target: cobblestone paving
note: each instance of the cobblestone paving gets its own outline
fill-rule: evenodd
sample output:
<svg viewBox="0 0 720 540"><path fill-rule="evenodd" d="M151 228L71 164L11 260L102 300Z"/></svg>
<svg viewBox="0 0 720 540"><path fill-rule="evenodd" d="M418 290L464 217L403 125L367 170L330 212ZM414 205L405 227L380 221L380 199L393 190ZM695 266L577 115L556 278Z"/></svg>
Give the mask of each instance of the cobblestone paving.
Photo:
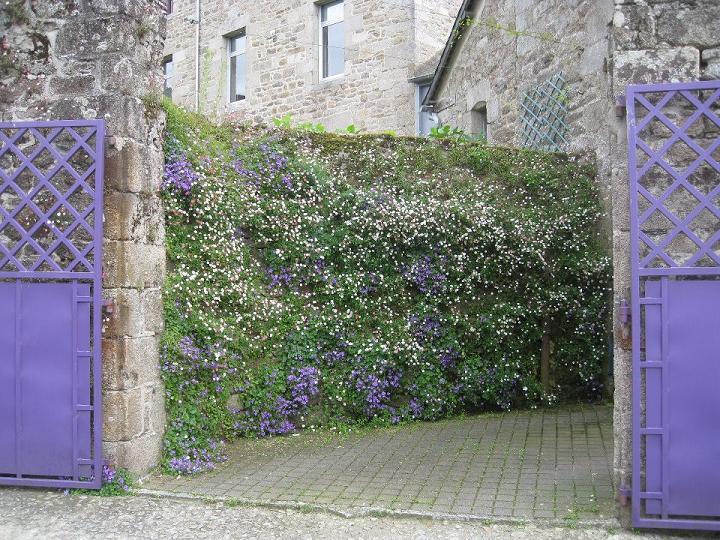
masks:
<svg viewBox="0 0 720 540"><path fill-rule="evenodd" d="M524 520L531 519L604 521L613 519L611 407L603 405L579 405L567 408L474 416L432 423L420 423L393 428L371 429L345 435L321 432L264 440L243 440L230 446L230 460L213 471L188 478L154 477L143 486L148 490L234 499L245 502L306 504L347 511L372 509L429 515L455 515Z"/></svg>

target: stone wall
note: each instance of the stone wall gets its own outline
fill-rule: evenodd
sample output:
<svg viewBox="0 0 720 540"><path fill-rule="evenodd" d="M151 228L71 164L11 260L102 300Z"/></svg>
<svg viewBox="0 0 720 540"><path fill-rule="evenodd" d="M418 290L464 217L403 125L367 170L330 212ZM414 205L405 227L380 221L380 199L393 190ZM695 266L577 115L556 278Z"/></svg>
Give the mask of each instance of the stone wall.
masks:
<svg viewBox="0 0 720 540"><path fill-rule="evenodd" d="M163 166L162 141L163 117L147 109L143 99L159 91L161 57L165 22L156 5L146 0L10 0L0 12L0 111L4 120L89 119L104 118L107 124L105 182L104 297L117 303L103 330L104 453L107 460L136 472L144 472L159 462L164 426L164 394L159 369L159 337L163 327L161 295L165 264L163 209L158 194Z"/></svg>
<svg viewBox="0 0 720 540"><path fill-rule="evenodd" d="M360 129L381 130L392 129L404 134L415 133L415 85L409 82L416 64L423 62L440 49L446 39L460 0L443 0L432 2L425 0L345 0L345 72L343 76L323 81L319 80L319 37L318 4L309 0L270 0L262 3L245 0L204 0L201 5L200 44L200 109L207 115L218 118L231 114L241 120L266 121L291 113L295 120L321 122L330 129L343 128L352 123ZM169 19L165 54L174 56L173 101L191 109L195 106L195 25L188 20L197 17L195 0L178 0ZM234 103L228 103L228 67L226 34L245 29L247 37L247 99Z"/></svg>

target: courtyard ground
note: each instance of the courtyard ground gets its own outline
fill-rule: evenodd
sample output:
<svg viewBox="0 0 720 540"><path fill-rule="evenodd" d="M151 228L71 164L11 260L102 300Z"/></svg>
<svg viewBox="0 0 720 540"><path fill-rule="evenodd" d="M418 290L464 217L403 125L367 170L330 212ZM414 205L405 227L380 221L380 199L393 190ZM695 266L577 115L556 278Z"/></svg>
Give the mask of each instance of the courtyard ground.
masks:
<svg viewBox="0 0 720 540"><path fill-rule="evenodd" d="M431 423L418 423L389 428L366 429L345 434L322 431L262 440L242 440L229 447L230 460L213 471L190 477L155 476L144 482L144 494L207 497L233 504L262 504L276 507L327 510L341 516L355 516L393 514L441 519L479 519L520 523L529 521L572 526L578 524L608 527L614 525L614 496L612 484L612 409L605 405L578 405L569 407L472 416Z"/></svg>
<svg viewBox="0 0 720 540"><path fill-rule="evenodd" d="M182 500L139 496L119 497L98 497L78 495L65 495L60 491L49 491L15 488L0 488L0 540L109 539L223 539L227 538L302 539L454 539L500 540L506 539L557 540L648 540L661 538L653 534L640 536L611 527L552 527L487 523L472 521L449 521L409 518L382 517L344 518L324 512L316 513L240 506L199 500Z"/></svg>

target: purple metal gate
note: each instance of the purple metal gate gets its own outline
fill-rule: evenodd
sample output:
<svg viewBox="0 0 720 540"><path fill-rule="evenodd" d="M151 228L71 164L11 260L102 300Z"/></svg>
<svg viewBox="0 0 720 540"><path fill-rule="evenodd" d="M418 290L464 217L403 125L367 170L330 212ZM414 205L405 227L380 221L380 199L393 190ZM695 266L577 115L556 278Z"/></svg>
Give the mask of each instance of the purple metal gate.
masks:
<svg viewBox="0 0 720 540"><path fill-rule="evenodd" d="M633 427L632 524L641 527L720 530L720 81L703 82L629 86L627 93L631 219L632 281Z"/></svg>
<svg viewBox="0 0 720 540"><path fill-rule="evenodd" d="M99 488L101 483L102 457L101 364L101 310L104 120L0 123L0 485Z"/></svg>

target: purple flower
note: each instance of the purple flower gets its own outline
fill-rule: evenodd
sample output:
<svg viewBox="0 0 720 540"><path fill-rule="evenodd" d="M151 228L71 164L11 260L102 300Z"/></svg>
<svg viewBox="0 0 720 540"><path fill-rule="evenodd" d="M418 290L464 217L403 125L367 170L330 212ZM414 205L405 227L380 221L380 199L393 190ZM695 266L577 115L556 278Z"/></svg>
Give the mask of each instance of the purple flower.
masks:
<svg viewBox="0 0 720 540"><path fill-rule="evenodd" d="M350 382L356 391L363 396L365 414L371 418L381 411L387 410L394 414L394 409L387 404L392 395L392 390L399 388L402 375L401 371L389 365L388 361L383 361L375 370L371 370L362 364L362 358L357 358L354 362L358 365L350 372Z"/></svg>
<svg viewBox="0 0 720 540"><path fill-rule="evenodd" d="M214 469L217 463L227 460L223 452L223 445L213 440L209 441L207 448L199 448L192 446L197 442L193 436L184 445L183 451L184 455L172 457L169 462L169 468L175 472L182 474L193 474L204 471Z"/></svg>
<svg viewBox="0 0 720 540"><path fill-rule="evenodd" d="M333 350L322 355L324 360L328 366L332 366L342 361L346 358L346 352L342 350Z"/></svg>
<svg viewBox="0 0 720 540"><path fill-rule="evenodd" d="M189 194L193 185L197 181L198 177L197 173L193 170L192 165L184 154L177 156L171 156L172 161L168 161L165 165L162 184L162 189L174 189L185 195Z"/></svg>
<svg viewBox="0 0 720 540"><path fill-rule="evenodd" d="M319 393L319 378L320 374L317 368L309 366L298 368L293 368L286 378L287 390L286 395L281 395L273 398L270 390L266 399L256 401L252 399L248 400L244 409L232 411L238 417L233 427L240 433L254 433L261 437L285 434L295 430L295 425L292 419L302 413L310 403L311 399ZM277 377L277 371L272 371L265 377L264 388L271 389Z"/></svg>
<svg viewBox="0 0 720 540"><path fill-rule="evenodd" d="M424 408L420 401L413 397L409 402L409 407L411 415L415 418L419 418L422 414Z"/></svg>
<svg viewBox="0 0 720 540"><path fill-rule="evenodd" d="M420 292L431 295L440 293L444 291L447 279L447 275L439 271L434 269L432 260L430 256L425 255L417 260L403 271L402 276L409 282L416 286Z"/></svg>
<svg viewBox="0 0 720 540"><path fill-rule="evenodd" d="M293 280L293 276L289 269L285 267L281 267L277 272L271 268L266 269L266 273L270 281L268 287L271 289L281 286L285 285L286 286L290 284Z"/></svg>
<svg viewBox="0 0 720 540"><path fill-rule="evenodd" d="M104 464L102 471L102 484L108 484L113 482L116 476L116 472L114 468L107 464Z"/></svg>
<svg viewBox="0 0 720 540"><path fill-rule="evenodd" d="M364 275L365 284L360 287L359 292L363 295L368 295L376 291L380 282L379 276L375 272L371 272Z"/></svg>
<svg viewBox="0 0 720 540"><path fill-rule="evenodd" d="M460 353L451 347L447 350L442 352L440 355L440 363L445 369L452 368L455 364L456 360L460 358Z"/></svg>
<svg viewBox="0 0 720 540"><path fill-rule="evenodd" d="M427 342L439 337L442 335L441 325L439 320L429 315L420 316L416 315L412 315L409 319L412 333L419 342Z"/></svg>

